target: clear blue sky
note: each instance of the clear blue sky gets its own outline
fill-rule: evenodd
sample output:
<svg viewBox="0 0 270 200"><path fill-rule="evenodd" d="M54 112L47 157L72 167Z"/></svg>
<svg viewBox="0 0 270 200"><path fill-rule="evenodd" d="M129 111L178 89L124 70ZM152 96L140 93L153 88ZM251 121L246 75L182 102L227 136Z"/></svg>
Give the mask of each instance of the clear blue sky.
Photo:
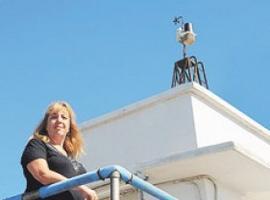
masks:
<svg viewBox="0 0 270 200"><path fill-rule="evenodd" d="M270 64L268 60L270 56L270 2L266 0L259 1L245 0L230 0L224 1L206 0L202 1L194 0L181 1L177 0L143 1L144 0L130 1L118 0L112 1L88 0L0 0L0 119L2 140L0 150L2 157L0 175L0 199L23 192L25 183L19 162L21 153L28 138L41 118L48 104L56 100L65 100L71 103L77 114L78 122L82 122L166 90L170 88L173 66L175 61L181 59L181 47L175 40L175 32L176 28L172 22L174 16L180 15L184 16L185 20L193 23L194 30L197 34L197 42L187 50L189 55L195 55L204 62L211 91L219 96L264 126L269 128L270 99L268 92L270 69Z"/></svg>

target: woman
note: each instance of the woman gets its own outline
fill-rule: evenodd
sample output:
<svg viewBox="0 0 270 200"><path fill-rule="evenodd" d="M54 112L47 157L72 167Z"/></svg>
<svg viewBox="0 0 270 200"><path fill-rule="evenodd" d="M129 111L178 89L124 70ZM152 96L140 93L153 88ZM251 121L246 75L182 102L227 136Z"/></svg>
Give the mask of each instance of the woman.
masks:
<svg viewBox="0 0 270 200"><path fill-rule="evenodd" d="M26 192L34 191L45 185L48 185L56 182L65 180L69 178L86 172L85 168L80 163L75 160L83 150L82 145L82 139L76 123L74 113L70 105L65 102L57 102L50 105L47 110L42 121L40 123L36 129L32 137L26 146L22 155L21 162L24 174L26 178L27 184ZM86 186L83 185L45 199L50 200L97 200L97 196L95 192Z"/></svg>

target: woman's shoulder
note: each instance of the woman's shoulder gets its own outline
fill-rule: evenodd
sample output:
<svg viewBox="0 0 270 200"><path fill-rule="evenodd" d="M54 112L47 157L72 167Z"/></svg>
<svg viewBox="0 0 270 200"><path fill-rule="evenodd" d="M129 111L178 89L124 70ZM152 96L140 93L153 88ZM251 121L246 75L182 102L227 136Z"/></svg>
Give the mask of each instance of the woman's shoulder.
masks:
<svg viewBox="0 0 270 200"><path fill-rule="evenodd" d="M29 139L26 146L44 146L45 148L46 144L46 143L40 139L32 137L32 138Z"/></svg>
<svg viewBox="0 0 270 200"><path fill-rule="evenodd" d="M21 164L22 162L23 166L25 166L30 162L34 160L40 158L44 158L44 160L47 156L47 151L46 144L42 141L38 139L34 138L31 138L28 142L22 154L21 160Z"/></svg>

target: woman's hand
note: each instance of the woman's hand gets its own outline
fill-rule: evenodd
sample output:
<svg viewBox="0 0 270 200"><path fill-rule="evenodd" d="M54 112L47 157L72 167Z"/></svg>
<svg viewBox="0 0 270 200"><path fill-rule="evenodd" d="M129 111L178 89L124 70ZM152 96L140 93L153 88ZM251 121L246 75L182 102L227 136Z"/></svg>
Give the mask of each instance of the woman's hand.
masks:
<svg viewBox="0 0 270 200"><path fill-rule="evenodd" d="M98 199L97 195L95 191L91 189L86 186L82 185L84 186L79 186L78 189L79 191L82 195L84 199L85 200L98 200Z"/></svg>

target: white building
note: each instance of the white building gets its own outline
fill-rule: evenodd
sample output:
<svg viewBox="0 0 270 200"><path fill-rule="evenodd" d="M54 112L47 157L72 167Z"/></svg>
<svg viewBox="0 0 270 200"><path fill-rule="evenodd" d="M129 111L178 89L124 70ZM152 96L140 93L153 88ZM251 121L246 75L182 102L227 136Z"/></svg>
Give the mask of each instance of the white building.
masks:
<svg viewBox="0 0 270 200"><path fill-rule="evenodd" d="M136 172L147 178L149 182L166 191L181 200L270 200L270 136L269 131L209 91L194 83L185 84L100 117L80 124L86 143L86 155L81 159L89 171L104 166L114 164L120 165L132 172ZM128 185L122 184L122 199L150 199L154 198L137 191ZM97 189L101 200L109 198L108 182L100 182L92 186Z"/></svg>

